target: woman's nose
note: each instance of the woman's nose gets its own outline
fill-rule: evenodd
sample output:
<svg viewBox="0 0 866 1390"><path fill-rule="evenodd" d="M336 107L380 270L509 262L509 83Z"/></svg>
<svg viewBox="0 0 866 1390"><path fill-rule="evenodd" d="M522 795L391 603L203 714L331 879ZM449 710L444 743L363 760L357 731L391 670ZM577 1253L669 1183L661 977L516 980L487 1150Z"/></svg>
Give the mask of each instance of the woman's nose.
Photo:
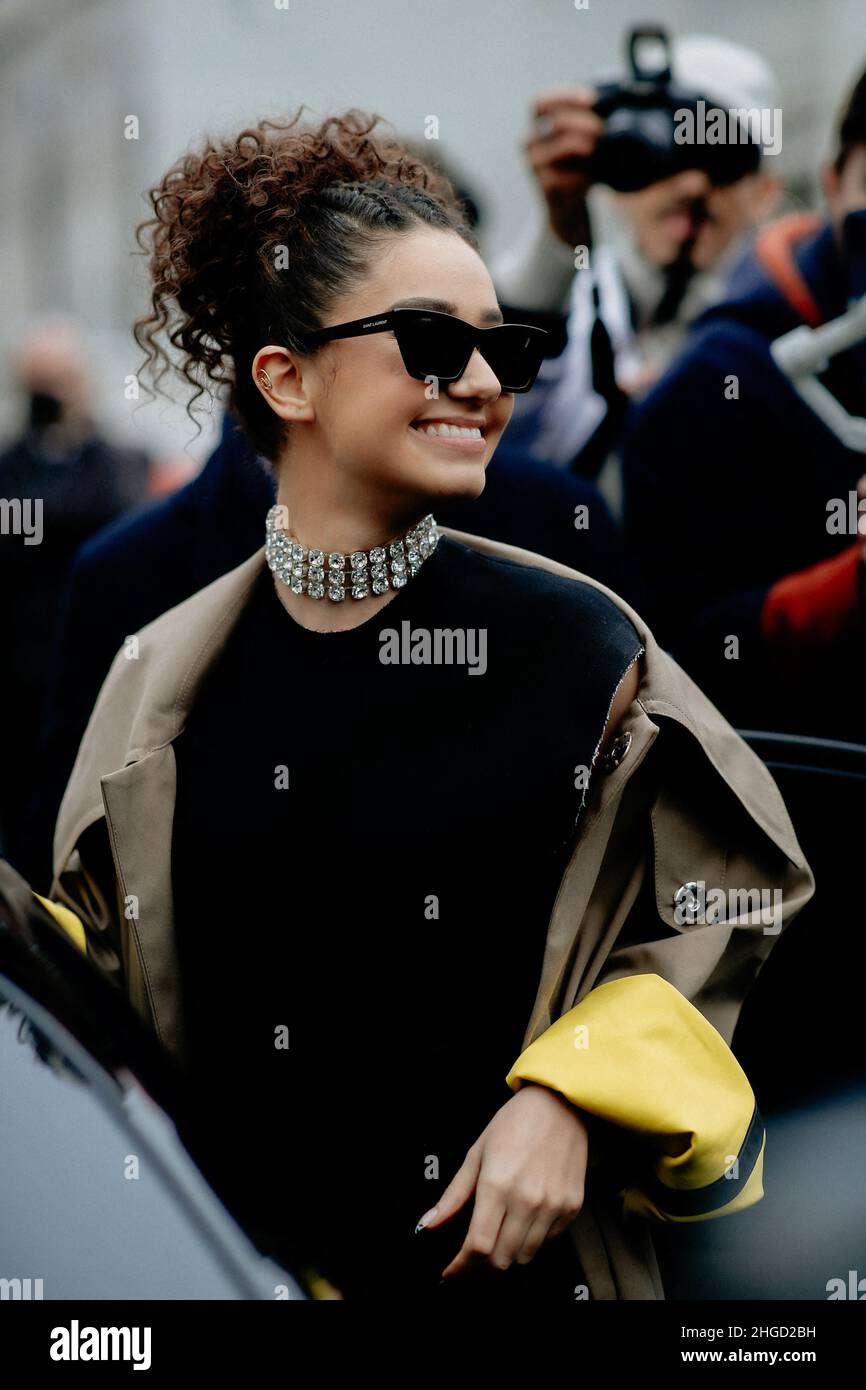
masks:
<svg viewBox="0 0 866 1390"><path fill-rule="evenodd" d="M501 383L481 353L476 347L462 376L455 382L449 384L449 391L455 391L460 395L468 395L494 399L502 393Z"/></svg>

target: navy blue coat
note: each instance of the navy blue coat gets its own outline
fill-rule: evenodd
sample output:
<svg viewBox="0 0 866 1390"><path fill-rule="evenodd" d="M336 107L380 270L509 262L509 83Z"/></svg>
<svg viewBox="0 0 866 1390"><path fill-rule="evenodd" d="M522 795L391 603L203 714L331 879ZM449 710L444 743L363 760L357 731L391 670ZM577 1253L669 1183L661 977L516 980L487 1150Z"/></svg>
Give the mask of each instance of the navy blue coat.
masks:
<svg viewBox="0 0 866 1390"><path fill-rule="evenodd" d="M777 580L826 560L852 545L857 536L829 534L827 503L834 498L845 499L866 469L866 456L845 449L802 401L771 359L770 342L804 321L750 252L731 281L726 299L701 316L666 374L632 414L624 444L625 538L641 568L641 609L658 636L734 724L864 741L861 715L864 636L842 641L793 682L786 681L761 633L761 612L769 589ZM848 270L835 248L832 228L826 224L796 244L795 261L825 321L845 311L850 290ZM821 379L854 414L866 414L866 354L862 346L836 357ZM733 374L738 378L739 399L726 399L725 382ZM739 637L739 659L725 658L726 638Z"/></svg>

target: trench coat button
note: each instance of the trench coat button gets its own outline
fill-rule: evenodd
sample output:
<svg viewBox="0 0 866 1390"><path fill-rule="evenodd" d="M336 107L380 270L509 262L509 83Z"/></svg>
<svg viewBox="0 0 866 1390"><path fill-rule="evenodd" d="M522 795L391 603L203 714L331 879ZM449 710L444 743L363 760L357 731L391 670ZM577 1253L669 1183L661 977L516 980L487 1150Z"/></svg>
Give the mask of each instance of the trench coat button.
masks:
<svg viewBox="0 0 866 1390"><path fill-rule="evenodd" d="M700 885L696 882L690 882L682 884L674 896L674 903L678 908L682 904L686 904L681 909L682 916L688 924L693 924L699 915L700 905Z"/></svg>
<svg viewBox="0 0 866 1390"><path fill-rule="evenodd" d="M629 730L618 736L613 742L603 760L603 767L606 772L611 772L621 764L631 745L633 736Z"/></svg>

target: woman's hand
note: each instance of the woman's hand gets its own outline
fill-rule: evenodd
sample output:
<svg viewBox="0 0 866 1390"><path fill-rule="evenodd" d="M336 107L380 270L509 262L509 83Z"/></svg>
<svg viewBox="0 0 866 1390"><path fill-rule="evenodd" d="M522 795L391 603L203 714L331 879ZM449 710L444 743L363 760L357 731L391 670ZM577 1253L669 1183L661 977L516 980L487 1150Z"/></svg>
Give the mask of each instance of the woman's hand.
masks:
<svg viewBox="0 0 866 1390"><path fill-rule="evenodd" d="M558 1093L536 1083L525 1083L500 1109L471 1148L462 1165L433 1210L422 1218L424 1229L438 1227L454 1215L475 1191L473 1214L462 1249L442 1273L448 1279L481 1259L498 1269L529 1262L544 1242L564 1231L582 1208L588 1152L588 1129L579 1110Z"/></svg>

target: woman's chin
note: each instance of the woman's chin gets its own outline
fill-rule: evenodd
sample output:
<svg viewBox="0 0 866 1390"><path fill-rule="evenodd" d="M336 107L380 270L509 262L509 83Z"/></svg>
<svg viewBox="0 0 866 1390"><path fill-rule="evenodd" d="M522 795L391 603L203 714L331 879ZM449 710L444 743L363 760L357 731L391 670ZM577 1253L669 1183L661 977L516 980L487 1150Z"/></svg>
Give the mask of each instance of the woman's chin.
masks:
<svg viewBox="0 0 866 1390"><path fill-rule="evenodd" d="M443 501L461 499L470 500L479 497L485 488L486 474L484 467L477 463L472 465L466 464L453 467L439 477L429 476L427 480L427 491L432 501Z"/></svg>
<svg viewBox="0 0 866 1390"><path fill-rule="evenodd" d="M432 498L449 499L477 497L483 492L486 480L486 460L483 458L430 463L422 468L413 468L413 475L422 489Z"/></svg>

